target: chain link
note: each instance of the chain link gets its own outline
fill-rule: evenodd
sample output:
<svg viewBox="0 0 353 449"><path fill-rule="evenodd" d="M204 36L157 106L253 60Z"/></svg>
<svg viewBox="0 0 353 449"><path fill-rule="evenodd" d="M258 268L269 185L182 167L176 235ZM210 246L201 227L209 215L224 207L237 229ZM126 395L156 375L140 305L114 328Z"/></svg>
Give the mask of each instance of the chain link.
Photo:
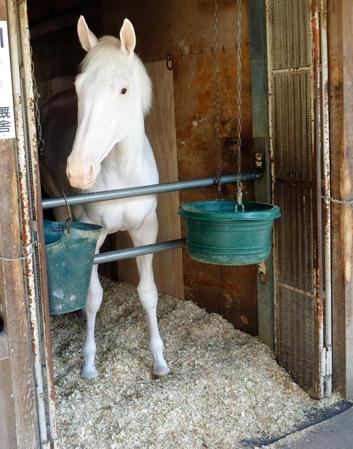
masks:
<svg viewBox="0 0 353 449"><path fill-rule="evenodd" d="M40 162L44 165L47 165L47 160L46 155L44 149L44 144L45 144L42 131L40 114L39 103L40 94L39 93L36 81L35 73L35 69L33 59L33 53L31 45L30 46L31 68L32 83L34 98L34 106L36 122L37 139Z"/></svg>
<svg viewBox="0 0 353 449"><path fill-rule="evenodd" d="M30 251L24 256L14 257L10 257L0 256L0 261L5 262L11 262L16 261L25 260L32 256L34 254L35 248L40 246L40 242L36 241L34 241L30 244L31 248Z"/></svg>
<svg viewBox="0 0 353 449"><path fill-rule="evenodd" d="M218 1L214 0L214 46L215 68L215 113L214 126L215 136L216 154L218 155L217 170L217 177L216 177L218 189L217 190L217 195L219 200L223 199L222 185L220 182L221 173L222 169L222 151L220 135L221 115L221 97L220 74L220 62L219 39L219 16Z"/></svg>
<svg viewBox="0 0 353 449"><path fill-rule="evenodd" d="M236 38L236 59L237 73L236 71L237 81L236 87L237 95L237 124L236 128L237 138L237 171L236 192L237 204L241 206L239 210L243 210L242 199L243 194L242 190L241 175L241 147L242 143L241 139L242 129L242 100L241 96L242 82L241 76L242 72L242 0L237 0ZM219 28L219 14L218 1L214 0L214 44L215 66L215 128L216 150L219 157L217 167L217 179L219 180L221 174L222 162L222 152L220 135L221 117L221 99L220 76ZM220 190L220 183L218 183L218 198L222 197Z"/></svg>
<svg viewBox="0 0 353 449"><path fill-rule="evenodd" d="M336 199L329 196L322 196L322 200L323 199L327 201L332 202L332 203L341 205L346 206L353 206L353 199L343 200Z"/></svg>
<svg viewBox="0 0 353 449"><path fill-rule="evenodd" d="M241 173L241 151L242 115L242 100L241 96L242 82L241 76L242 76L242 12L242 4L241 0L237 0L237 10L236 33L236 60L237 70L236 74L237 78L237 191L236 195L237 199L237 204L242 206L242 184L240 179Z"/></svg>

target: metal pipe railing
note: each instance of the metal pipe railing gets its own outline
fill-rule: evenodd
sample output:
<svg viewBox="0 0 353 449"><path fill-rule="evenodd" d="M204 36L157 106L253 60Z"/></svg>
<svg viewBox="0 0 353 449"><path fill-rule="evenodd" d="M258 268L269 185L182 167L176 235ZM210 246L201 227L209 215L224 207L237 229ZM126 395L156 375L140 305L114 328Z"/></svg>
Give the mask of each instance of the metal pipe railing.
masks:
<svg viewBox="0 0 353 449"><path fill-rule="evenodd" d="M186 238L172 240L154 244L150 244L131 248L124 249L97 254L94 258L93 264L100 264L120 260L131 258L139 256L153 253L157 253L168 250L183 248L187 246Z"/></svg>
<svg viewBox="0 0 353 449"><path fill-rule="evenodd" d="M143 186L114 190L81 194L66 197L68 205L80 204L132 197L177 191L183 190L200 188L213 186L219 183L224 184L229 184L237 182L237 176L233 175L228 175L217 178L204 178L187 181L181 181ZM43 209L55 208L56 207L65 206L66 202L64 198L61 197L55 198L44 199L42 202ZM254 172L241 174L240 179L242 182L247 181L252 181L260 178L261 174Z"/></svg>
<svg viewBox="0 0 353 449"><path fill-rule="evenodd" d="M70 205L80 204L139 196L162 193L213 186L219 184L229 184L237 182L237 176L233 175L228 175L217 178L203 178L194 180L173 182L115 190L75 195L64 198L54 198L44 199L42 202L43 209L47 209L64 206L68 203ZM136 257L138 256L186 247L188 242L183 238L158 243L140 246L97 254L94 258L93 264L99 264ZM255 180L260 178L261 174L254 172L241 174L240 179L242 182Z"/></svg>

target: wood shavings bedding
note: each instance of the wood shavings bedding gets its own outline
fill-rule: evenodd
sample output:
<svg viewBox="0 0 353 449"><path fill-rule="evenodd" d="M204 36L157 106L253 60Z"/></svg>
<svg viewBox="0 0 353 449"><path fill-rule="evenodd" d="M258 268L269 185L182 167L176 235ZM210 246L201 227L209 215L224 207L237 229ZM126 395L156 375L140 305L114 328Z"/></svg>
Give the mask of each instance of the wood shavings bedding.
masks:
<svg viewBox="0 0 353 449"><path fill-rule="evenodd" d="M85 333L85 323L75 314L52 317L52 327L58 427L61 449L235 449L252 446L243 442L284 435L295 429L313 410L331 405L338 401L338 396L324 401L314 401L294 383L286 372L278 366L270 349L256 338L237 330L218 314L210 314L188 301L179 300L167 295L160 295L158 311L161 335L166 345L166 358L172 371L171 375L157 380L152 379L152 357L147 348L145 317L134 287L103 279L104 301L98 314L96 330L98 379L90 381L79 379L82 360L81 347Z"/></svg>

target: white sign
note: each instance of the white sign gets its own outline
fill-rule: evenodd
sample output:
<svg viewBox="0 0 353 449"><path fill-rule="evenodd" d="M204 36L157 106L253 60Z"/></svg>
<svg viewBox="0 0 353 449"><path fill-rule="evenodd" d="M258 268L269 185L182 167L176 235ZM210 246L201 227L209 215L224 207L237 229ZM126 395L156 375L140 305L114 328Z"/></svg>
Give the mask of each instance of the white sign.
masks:
<svg viewBox="0 0 353 449"><path fill-rule="evenodd" d="M15 138L14 109L13 105L12 88L11 71L8 34L7 21L0 21L0 139L8 139Z"/></svg>

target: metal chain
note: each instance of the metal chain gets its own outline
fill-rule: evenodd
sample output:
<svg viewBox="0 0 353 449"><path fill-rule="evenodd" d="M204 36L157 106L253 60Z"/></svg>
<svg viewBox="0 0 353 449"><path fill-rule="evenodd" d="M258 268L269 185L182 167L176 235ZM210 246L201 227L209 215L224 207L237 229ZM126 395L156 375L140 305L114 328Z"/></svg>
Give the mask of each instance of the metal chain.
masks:
<svg viewBox="0 0 353 449"><path fill-rule="evenodd" d="M31 248L30 250L25 256L15 257L10 257L0 256L0 261L5 262L11 262L16 261L25 260L32 256L35 250L35 247L39 247L40 246L40 242L36 241L34 241L30 244Z"/></svg>
<svg viewBox="0 0 353 449"><path fill-rule="evenodd" d="M329 196L322 196L323 199L327 201L332 202L332 203L341 205L346 206L353 206L353 199L343 200L336 199Z"/></svg>
<svg viewBox="0 0 353 449"><path fill-rule="evenodd" d="M32 47L30 44L31 62L31 71L32 81L34 100L34 106L36 122L37 140L38 148L40 163L46 166L47 169L50 173L53 178L54 183L58 186L65 200L66 205L69 217L66 221L68 222L68 231L70 234L70 228L73 218L70 205L68 204L64 189L61 182L53 171L49 169L48 165L48 161L44 149L45 143L42 130L41 123L41 119L39 105L39 100L40 96L36 82L34 62L33 61L33 54Z"/></svg>
<svg viewBox="0 0 353 449"><path fill-rule="evenodd" d="M45 144L42 133L41 121L40 117L39 100L40 96L37 85L36 80L35 73L35 69L33 59L33 55L32 46L30 45L31 68L32 82L34 98L34 108L36 120L37 142L40 161L42 164L47 165L47 160L46 155L44 151L44 144Z"/></svg>
<svg viewBox="0 0 353 449"><path fill-rule="evenodd" d="M242 114L242 101L241 97L242 81L241 77L242 75L242 4L241 0L237 0L237 11L236 34L237 39L236 48L236 58L237 70L236 74L237 78L237 189L236 193L237 201L237 210L244 210L244 206L242 202L242 195L243 197L241 178L241 150Z"/></svg>
<svg viewBox="0 0 353 449"><path fill-rule="evenodd" d="M214 127L215 133L215 138L216 152L218 156L216 181L217 187L217 196L218 200L223 199L222 186L221 182L220 182L222 166L222 161L220 132L221 114L221 99L220 76L219 39L219 32L218 1L214 0L214 45L215 67L215 123Z"/></svg>

